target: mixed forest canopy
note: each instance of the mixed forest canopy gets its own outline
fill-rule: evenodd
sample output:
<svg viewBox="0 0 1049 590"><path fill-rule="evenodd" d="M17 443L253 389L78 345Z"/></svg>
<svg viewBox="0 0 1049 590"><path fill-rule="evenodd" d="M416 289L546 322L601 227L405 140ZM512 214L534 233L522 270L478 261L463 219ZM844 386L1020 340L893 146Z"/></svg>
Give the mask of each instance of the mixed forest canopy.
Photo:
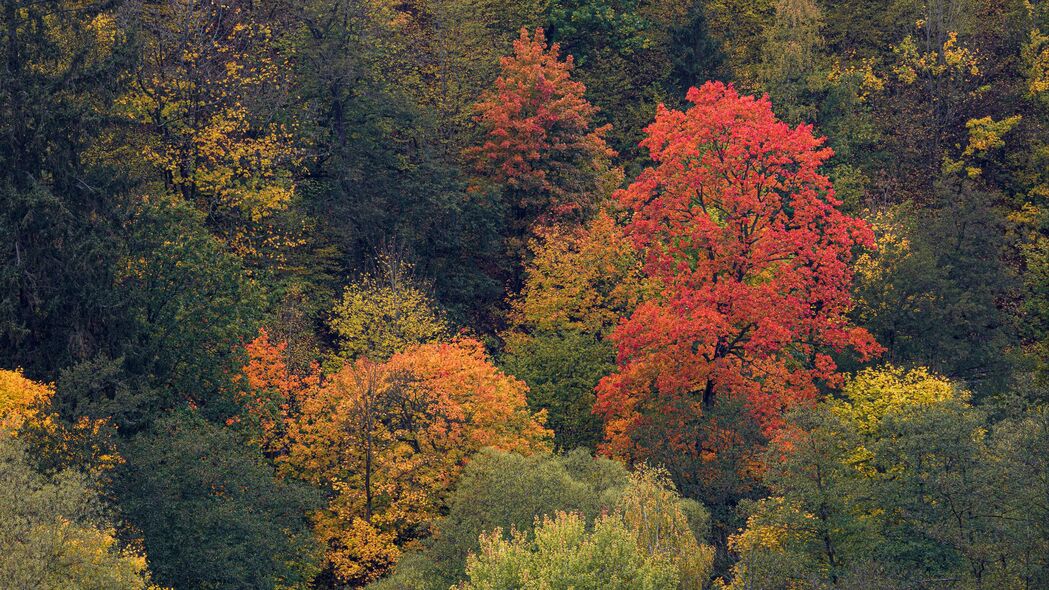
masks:
<svg viewBox="0 0 1049 590"><path fill-rule="evenodd" d="M243 590L1036 590L1049 585L1049 2L1022 0L1 0L0 13L0 590Z"/></svg>

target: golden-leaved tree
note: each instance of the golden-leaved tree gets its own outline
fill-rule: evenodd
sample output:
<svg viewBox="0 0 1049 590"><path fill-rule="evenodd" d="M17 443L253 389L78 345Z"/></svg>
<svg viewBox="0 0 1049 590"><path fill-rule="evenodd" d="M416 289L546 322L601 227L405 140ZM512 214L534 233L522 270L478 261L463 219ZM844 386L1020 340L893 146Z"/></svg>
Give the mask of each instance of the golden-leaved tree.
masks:
<svg viewBox="0 0 1049 590"><path fill-rule="evenodd" d="M245 255L273 257L279 246L289 246L289 236L275 234L276 229L264 223L273 213L285 209L295 194L295 173L302 156L294 136L295 124L286 111L290 64L277 19L266 8L251 2L210 0L202 2L171 0L157 3L135 2L135 21L143 48L128 91L119 101L120 113L133 123L129 136L114 138L113 152L109 157L144 163L143 175L146 180L161 178L164 188L192 203L205 214L209 227L237 251Z"/></svg>
<svg viewBox="0 0 1049 590"><path fill-rule="evenodd" d="M446 492L455 481L470 454L489 446L528 454L550 449L551 432L543 426L544 416L530 413L525 403L526 384L502 372L490 362L480 342L462 336L449 342L417 345L396 354L383 364L364 358L347 364L318 387L303 387L291 403L278 402L276 406L298 408L287 417L287 455L281 458L284 471L331 489L333 495L327 507L315 516L316 534L326 547L328 564L338 578L351 583L367 583L385 574L398 559L402 548L425 535L442 508ZM278 360L267 373L282 379Z"/></svg>

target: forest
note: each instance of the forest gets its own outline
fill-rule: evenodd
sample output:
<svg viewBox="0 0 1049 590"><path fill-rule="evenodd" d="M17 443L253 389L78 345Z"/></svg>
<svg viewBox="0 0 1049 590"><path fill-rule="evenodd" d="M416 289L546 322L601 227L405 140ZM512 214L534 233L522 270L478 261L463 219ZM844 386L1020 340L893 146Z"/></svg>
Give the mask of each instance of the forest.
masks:
<svg viewBox="0 0 1049 590"><path fill-rule="evenodd" d="M0 590L1049 590L1049 0L0 0L0 488Z"/></svg>

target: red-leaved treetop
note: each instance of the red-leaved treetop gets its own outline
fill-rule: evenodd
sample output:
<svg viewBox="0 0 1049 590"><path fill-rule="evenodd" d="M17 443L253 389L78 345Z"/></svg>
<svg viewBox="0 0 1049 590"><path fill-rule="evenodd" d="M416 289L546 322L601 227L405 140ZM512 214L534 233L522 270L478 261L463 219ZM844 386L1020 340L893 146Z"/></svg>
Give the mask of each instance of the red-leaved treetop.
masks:
<svg viewBox="0 0 1049 590"><path fill-rule="evenodd" d="M740 96L732 86L710 82L686 95L692 106L684 112L660 107L641 145L649 150L654 164L615 196L631 217L626 231L644 257L644 272L662 285L662 294L644 303L611 336L618 347L618 371L601 381L595 411L605 419L607 450L628 457L640 444L637 433L651 431L654 423L685 423L712 407L719 395L740 399L765 431L775 430L785 407L815 399L818 382L837 383L836 364L826 352L851 348L864 358L878 353L880 348L867 331L852 325L846 315L850 308L851 261L857 249L873 247L873 234L865 222L842 213L829 180L818 169L832 154L807 124L792 128L775 118L768 99ZM663 443L693 445L696 441L675 441L676 433L667 431Z"/></svg>
<svg viewBox="0 0 1049 590"><path fill-rule="evenodd" d="M505 192L516 221L528 224L549 215L586 209L595 198L599 183L614 153L602 138L608 127L592 128L592 119L597 109L584 98L585 85L571 79L572 56L560 60L558 43L548 47L542 28L531 35L523 28L512 55L501 59L502 71L493 88L484 92L475 106L477 121L484 133L483 143L465 150L465 156L473 165L481 183L502 188Z"/></svg>

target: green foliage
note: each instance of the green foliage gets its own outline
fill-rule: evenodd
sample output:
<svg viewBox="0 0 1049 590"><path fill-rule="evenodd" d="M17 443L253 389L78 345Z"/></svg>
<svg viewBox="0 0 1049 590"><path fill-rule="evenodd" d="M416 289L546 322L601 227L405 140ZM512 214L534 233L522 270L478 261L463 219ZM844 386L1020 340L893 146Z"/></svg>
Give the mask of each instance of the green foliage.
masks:
<svg viewBox="0 0 1049 590"><path fill-rule="evenodd" d="M151 430L135 436L123 450L128 463L120 468L115 492L123 515L141 536L157 581L175 588L302 588L319 570L320 553L310 533L307 512L321 506L318 498L308 489L291 481L278 481L257 448L246 443L231 431L204 421L192 411L182 411L158 421Z"/></svg>
<svg viewBox="0 0 1049 590"><path fill-rule="evenodd" d="M110 194L121 189L122 171L97 165L89 152L105 125L106 113L111 109L126 48L123 37L106 35L114 25L111 2L89 2L69 11L65 0L48 0L39 2L11 2L0 13L0 30L4 31L0 60L4 65L4 82L0 87L0 235L0 354L8 365L23 367L33 377L53 379L61 367L93 356L123 329L118 293L113 288L113 268L124 247Z"/></svg>
<svg viewBox="0 0 1049 590"><path fill-rule="evenodd" d="M6 431L0 430L0 518L0 582L4 588L32 588L42 590L109 590L115 588L138 590L153 588L144 557L119 543L112 528L102 517L102 503L90 480L78 471L65 470L51 476L45 476L33 470L24 444Z"/></svg>
<svg viewBox="0 0 1049 590"><path fill-rule="evenodd" d="M423 554L432 561L432 588L439 588L452 584L462 579L468 553L478 550L478 538L480 534L497 528L527 531L537 517L563 511L579 512L590 518L596 517L602 510L611 508L619 491L628 484L628 475L622 465L606 459L593 458L582 449L563 456L536 455L529 457L486 450L471 460L450 499L448 515L437 525L438 533ZM395 577L401 576L399 567Z"/></svg>
<svg viewBox="0 0 1049 590"><path fill-rule="evenodd" d="M667 472L642 465L631 475L631 481L617 503L616 508L627 529L633 533L640 549L655 557L661 557L669 561L677 572L679 590L701 590L707 586L713 568L714 548L700 543L709 535L709 514L703 506L696 501L679 496Z"/></svg>
<svg viewBox="0 0 1049 590"><path fill-rule="evenodd" d="M802 588L920 588L921 580L950 578L957 588L1007 587L1018 588L1038 586L1043 571L1038 547L1045 543L1043 515L1034 496L1043 493L1040 476L1046 467L1037 450L1046 441L1043 410L1022 410L988 430L986 412L969 404L965 394L919 369L906 374L892 368L868 372L847 385L852 405L828 404L792 415L792 426L770 447L766 479L773 496L746 505L747 525L730 543L738 558L727 588L783 588L803 579ZM874 423L864 407L880 417Z"/></svg>
<svg viewBox="0 0 1049 590"><path fill-rule="evenodd" d="M1011 376L1011 349L1017 345L1017 328L1012 317L1001 307L1004 300L1012 296L1017 286L1012 269L1006 263L1006 245L1003 219L993 203L994 196L969 185L946 184L940 187L937 207L916 210L904 206L889 213L883 222L876 218L874 227L879 237L879 251L858 265L856 292L858 318L887 349L883 359L897 364L924 364L946 377L965 381L980 394L1003 390Z"/></svg>
<svg viewBox="0 0 1049 590"><path fill-rule="evenodd" d="M171 200L145 200L134 210L131 225L130 250L136 253L123 261L116 283L126 293L128 313L134 324L134 337L118 350L126 372L143 397L136 405L144 405L145 416L171 408L184 399L200 404L222 402L231 377L239 366L238 345L256 333L264 302L261 287L246 275L239 259L226 251L221 244L203 228L200 216L187 205ZM137 427L133 413L141 408L125 407L116 413L118 424ZM121 415L125 409L133 414Z"/></svg>
<svg viewBox="0 0 1049 590"><path fill-rule="evenodd" d="M823 24L821 7L813 0L777 0L774 5L775 13L771 23L765 30L761 64L757 69L757 79L761 88L767 92L772 100L778 117L792 124L814 120L816 114L818 94L828 82L822 52L823 39L820 32Z"/></svg>
<svg viewBox="0 0 1049 590"><path fill-rule="evenodd" d="M592 532L587 532L586 521L581 515L560 513L554 517L545 517L537 522L533 538L520 533L513 534L510 541L503 539L501 529L482 537L480 554L470 557L467 567L468 582L457 587L463 590L497 590L555 588L571 588L581 590L672 590L678 587L677 573L671 563L660 554L650 555L620 520L613 516L601 517L594 525Z"/></svg>
<svg viewBox="0 0 1049 590"><path fill-rule="evenodd" d="M678 100L686 94L689 88L698 87L708 80L727 80L728 74L724 56L719 43L710 32L704 1L692 1L683 19L671 26L667 52L669 53L672 65L671 77L675 96Z"/></svg>
<svg viewBox="0 0 1049 590"><path fill-rule="evenodd" d="M852 571L861 566L877 542L869 523L855 507L864 497L863 479L856 479L857 473L851 462L858 443L855 426L837 416L825 407L795 411L792 416L792 428L768 450L768 470L765 479L772 496L744 506L747 516L746 530L732 540L732 548L740 557L733 573L737 586L741 581L755 588L776 588L788 580L799 577L811 579L816 587L820 584L836 585Z"/></svg>
<svg viewBox="0 0 1049 590"><path fill-rule="evenodd" d="M528 399L530 408L534 410L546 409L548 418L547 426L555 432L555 445L558 449L569 450L579 447L595 448L600 440L601 430L600 420L593 414L594 388L600 379L614 370L614 350L610 342L596 340L589 334L571 331L563 332L538 332L525 337L509 338L507 344L510 352L502 358L502 364L508 372L525 381L529 386Z"/></svg>
<svg viewBox="0 0 1049 590"><path fill-rule="evenodd" d="M551 37L577 58L581 64L586 65L590 53L603 44L623 55L631 55L650 46L651 42L646 34L648 24L638 11L641 3L636 0L553 0L548 9L548 21L551 32Z"/></svg>
<svg viewBox="0 0 1049 590"><path fill-rule="evenodd" d="M472 458L449 501L449 513L437 525L437 533L421 552L411 553L399 563L394 575L368 588L395 590L411 588L442 589L463 580L467 574L468 555L484 552L485 534L493 530L514 531L527 542L534 538L532 528L542 518L568 512L588 523L596 522L602 514L614 514L647 556L669 565L674 573L675 587L684 590L702 588L709 578L713 560L713 550L702 543L709 529L710 515L702 505L677 494L665 471L644 467L631 476L620 463L592 456L580 448L566 455L539 455L528 457L488 449Z"/></svg>

